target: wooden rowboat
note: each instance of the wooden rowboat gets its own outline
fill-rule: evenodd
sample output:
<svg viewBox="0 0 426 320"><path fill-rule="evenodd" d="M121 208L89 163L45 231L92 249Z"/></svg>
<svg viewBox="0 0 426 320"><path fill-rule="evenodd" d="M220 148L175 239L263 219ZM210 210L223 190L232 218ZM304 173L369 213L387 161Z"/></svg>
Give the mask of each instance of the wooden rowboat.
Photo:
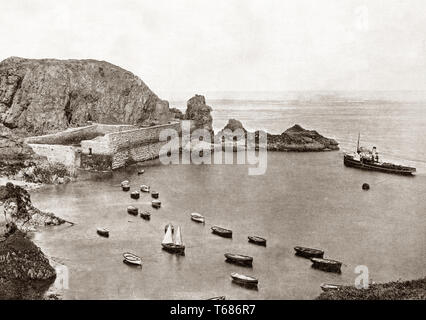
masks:
<svg viewBox="0 0 426 320"><path fill-rule="evenodd" d="M139 199L140 195L139 191L133 191L132 193L131 191L130 197L133 199Z"/></svg>
<svg viewBox="0 0 426 320"><path fill-rule="evenodd" d="M146 211L140 213L140 217L146 220L150 220L151 214L150 212Z"/></svg>
<svg viewBox="0 0 426 320"><path fill-rule="evenodd" d="M155 191L152 191L151 194L152 198L157 199L158 199L159 195L159 192Z"/></svg>
<svg viewBox="0 0 426 320"><path fill-rule="evenodd" d="M312 263L312 268L318 269L323 271L330 272L341 273L341 268L342 262L334 260L328 259L316 258L312 258L311 260L313 264Z"/></svg>
<svg viewBox="0 0 426 320"><path fill-rule="evenodd" d="M142 266L142 259L139 257L131 253L126 252L126 253L123 254L124 259L123 262L130 265L141 266Z"/></svg>
<svg viewBox="0 0 426 320"><path fill-rule="evenodd" d="M130 184L131 183L127 180L123 180L125 181L122 181L120 185L122 186L120 187L129 186Z"/></svg>
<svg viewBox="0 0 426 320"><path fill-rule="evenodd" d="M196 222L201 223L205 223L205 218L201 214L195 213L191 213L191 219Z"/></svg>
<svg viewBox="0 0 426 320"><path fill-rule="evenodd" d="M266 244L267 240L264 238L256 236L248 236L248 242L262 246L266 246Z"/></svg>
<svg viewBox="0 0 426 320"><path fill-rule="evenodd" d="M152 200L152 207L153 207L157 209L161 207L161 201L159 200Z"/></svg>
<svg viewBox="0 0 426 320"><path fill-rule="evenodd" d="M140 188L141 191L144 192L149 193L150 191L150 187L146 185L141 185Z"/></svg>
<svg viewBox="0 0 426 320"><path fill-rule="evenodd" d="M250 286L257 287L258 283L258 279L257 279L253 277L237 273L232 273L231 276L233 282L246 286Z"/></svg>
<svg viewBox="0 0 426 320"><path fill-rule="evenodd" d="M206 299L207 300L226 300L226 296L216 296L218 297L214 297Z"/></svg>
<svg viewBox="0 0 426 320"><path fill-rule="evenodd" d="M228 253L225 253L226 261L227 262L236 264L244 266L252 267L253 257L248 256L244 255Z"/></svg>
<svg viewBox="0 0 426 320"><path fill-rule="evenodd" d="M127 212L130 214L134 215L138 215L138 208L137 208L133 206L128 206L127 208Z"/></svg>
<svg viewBox="0 0 426 320"><path fill-rule="evenodd" d="M97 234L99 234L101 236L105 237L109 237L109 230L105 228L97 228Z"/></svg>
<svg viewBox="0 0 426 320"><path fill-rule="evenodd" d="M323 250L316 249L298 246L297 246L293 248L296 252L295 254L298 256L310 259L313 258L323 258L324 252Z"/></svg>
<svg viewBox="0 0 426 320"><path fill-rule="evenodd" d="M218 235L222 237L228 238L232 238L232 230L231 230L216 226L212 226L214 227L211 227L212 233Z"/></svg>
<svg viewBox="0 0 426 320"><path fill-rule="evenodd" d="M322 283L320 286L321 288L324 292L328 291L337 290L341 289L343 287L342 285L330 284L326 283Z"/></svg>

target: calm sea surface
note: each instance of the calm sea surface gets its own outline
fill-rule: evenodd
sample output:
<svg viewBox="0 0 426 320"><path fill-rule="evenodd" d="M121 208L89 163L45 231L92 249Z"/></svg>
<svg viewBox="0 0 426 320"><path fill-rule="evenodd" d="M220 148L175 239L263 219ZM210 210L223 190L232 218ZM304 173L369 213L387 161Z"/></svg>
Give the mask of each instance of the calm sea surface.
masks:
<svg viewBox="0 0 426 320"><path fill-rule="evenodd" d="M230 299L314 299L321 291L319 285L323 282L353 284L356 276L354 269L358 264L369 267L370 280L380 282L426 276L426 102L426 97L420 94L396 96L381 93L374 96L360 93L351 97L328 93L308 93L304 94L283 94L271 100L259 95L245 98L224 96L206 101L212 106L215 130L222 128L229 118L240 119L247 129L264 129L278 134L296 123L337 140L341 145L342 151L322 153L268 153L268 167L265 175L249 177L246 165L161 165L158 160L145 163L146 174L138 176L135 168L122 169L102 178L58 186L50 186L32 193L33 203L41 209L49 210L77 224L72 227L50 228L35 235L35 240L50 257L67 266L69 274L68 289L62 292L65 299L201 299L224 294ZM383 158L417 166L419 173L413 178L361 171L343 166L343 151L354 150L359 130L363 146L375 144ZM326 257L343 261L342 274L331 274L311 269L309 260L295 257L293 248L297 245L324 248ZM174 256L160 250L165 227L168 222L181 226L186 249L185 257ZM133 190L146 183L159 192L163 208L156 210L150 207L150 195L142 194L139 200L130 199L129 193L122 192L118 184L125 179L130 179ZM228 277L233 271L253 275L259 279L258 291L244 289L232 283ZM226 252L246 254L255 257L252 270L224 263ZM127 250L143 257L143 269L135 269L123 264L121 254ZM125 209L129 204L152 212L150 222L128 215ZM209 231L213 224L233 229L234 239L220 238ZM247 235L258 235L268 238L268 247L258 247L247 242ZM191 221L190 212L199 212L207 218L204 226ZM98 226L110 228L110 238L101 238L95 233ZM362 191L361 186L366 181L372 186L369 192ZM176 101L171 105L180 107L184 104Z"/></svg>

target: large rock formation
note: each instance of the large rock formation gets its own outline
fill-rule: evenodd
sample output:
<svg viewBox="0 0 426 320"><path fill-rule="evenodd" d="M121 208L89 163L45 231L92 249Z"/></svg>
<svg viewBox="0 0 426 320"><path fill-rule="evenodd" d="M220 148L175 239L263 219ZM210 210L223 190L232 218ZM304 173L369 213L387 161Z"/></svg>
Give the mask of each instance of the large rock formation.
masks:
<svg viewBox="0 0 426 320"><path fill-rule="evenodd" d="M44 212L34 207L31 202L30 195L26 190L21 187L13 185L12 183L7 183L6 186L0 186L0 208L3 207L3 216L7 225L11 223L22 231L33 231L40 227L51 225L60 225L66 222L66 221L49 212Z"/></svg>
<svg viewBox="0 0 426 320"><path fill-rule="evenodd" d="M307 151L324 151L339 150L338 143L333 139L327 138L321 135L315 130L307 130L296 124L292 127L288 129L280 135L276 135L268 134L267 137L268 150L275 151L298 151L302 152Z"/></svg>
<svg viewBox="0 0 426 320"><path fill-rule="evenodd" d="M185 114L185 120L191 120L192 122L193 129L205 129L209 131L209 132L213 132L212 125L212 118L211 114L212 108L206 104L204 96L200 95L196 95L187 101L187 108Z"/></svg>
<svg viewBox="0 0 426 320"><path fill-rule="evenodd" d="M40 249L20 231L15 229L10 229L8 232L1 235L0 244L0 299L42 299L49 286L54 282L56 275L55 269L50 265L49 261Z"/></svg>
<svg viewBox="0 0 426 320"><path fill-rule="evenodd" d="M130 72L103 61L89 60L61 60L47 59L37 60L12 57L0 62L0 124L12 129L19 129L30 134L42 134L84 124L88 121L105 123L142 124L153 124L166 123L171 117L168 102L162 100L148 88L144 82Z"/></svg>

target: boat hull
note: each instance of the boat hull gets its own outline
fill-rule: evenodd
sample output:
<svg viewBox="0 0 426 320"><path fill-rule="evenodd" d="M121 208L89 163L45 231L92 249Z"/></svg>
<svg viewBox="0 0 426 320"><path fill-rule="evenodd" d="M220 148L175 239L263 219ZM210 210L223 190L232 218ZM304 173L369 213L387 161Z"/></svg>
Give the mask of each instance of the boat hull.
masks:
<svg viewBox="0 0 426 320"><path fill-rule="evenodd" d="M309 259L314 258L323 258L324 252L324 251L317 249L302 247L296 246L295 248L294 246L295 254L296 255L305 258Z"/></svg>
<svg viewBox="0 0 426 320"><path fill-rule="evenodd" d="M130 196L131 196L132 199L139 199L140 197L140 196L139 192L132 192Z"/></svg>
<svg viewBox="0 0 426 320"><path fill-rule="evenodd" d="M366 161L362 162L352 158L352 157L345 155L344 158L344 166L365 170L374 171L408 176L412 176L416 172L416 168L401 166L396 166L387 165L379 163L371 162Z"/></svg>
<svg viewBox="0 0 426 320"><path fill-rule="evenodd" d="M173 254L184 255L185 255L185 246L178 245L172 244L162 244L162 248L163 250Z"/></svg>
<svg viewBox="0 0 426 320"><path fill-rule="evenodd" d="M341 273L341 267L342 263L338 261L334 260L327 259L313 258L311 259L312 263L312 268L324 271L326 272Z"/></svg>
<svg viewBox="0 0 426 320"><path fill-rule="evenodd" d="M140 215L141 218L145 220L150 220L151 214L148 212L141 212Z"/></svg>
<svg viewBox="0 0 426 320"><path fill-rule="evenodd" d="M212 233L225 238L232 238L232 231L230 230L217 227L212 227Z"/></svg>
<svg viewBox="0 0 426 320"><path fill-rule="evenodd" d="M127 210L128 214L135 215L135 216L138 215L138 209L134 207L128 207Z"/></svg>
<svg viewBox="0 0 426 320"><path fill-rule="evenodd" d="M247 288L253 289L257 289L258 284L258 280L252 277L250 277L234 273L235 274L231 274L232 282Z"/></svg>
<svg viewBox="0 0 426 320"><path fill-rule="evenodd" d="M263 238L255 236L249 236L248 238L248 242L261 246L266 246L266 244L267 240Z"/></svg>
<svg viewBox="0 0 426 320"><path fill-rule="evenodd" d="M105 229L97 229L97 234L104 237L109 237L109 231Z"/></svg>
<svg viewBox="0 0 426 320"><path fill-rule="evenodd" d="M228 254L229 253L225 254L226 262L236 264L242 266L248 267L252 267L253 259L252 257L240 255Z"/></svg>

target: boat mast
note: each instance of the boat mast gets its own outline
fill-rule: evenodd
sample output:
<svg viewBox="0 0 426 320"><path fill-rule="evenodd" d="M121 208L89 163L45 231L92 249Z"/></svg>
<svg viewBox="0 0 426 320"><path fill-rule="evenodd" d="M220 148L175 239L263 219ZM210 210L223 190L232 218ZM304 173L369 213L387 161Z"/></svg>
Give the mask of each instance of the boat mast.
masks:
<svg viewBox="0 0 426 320"><path fill-rule="evenodd" d="M360 151L360 131L358 135L357 148L357 152L359 155Z"/></svg>

